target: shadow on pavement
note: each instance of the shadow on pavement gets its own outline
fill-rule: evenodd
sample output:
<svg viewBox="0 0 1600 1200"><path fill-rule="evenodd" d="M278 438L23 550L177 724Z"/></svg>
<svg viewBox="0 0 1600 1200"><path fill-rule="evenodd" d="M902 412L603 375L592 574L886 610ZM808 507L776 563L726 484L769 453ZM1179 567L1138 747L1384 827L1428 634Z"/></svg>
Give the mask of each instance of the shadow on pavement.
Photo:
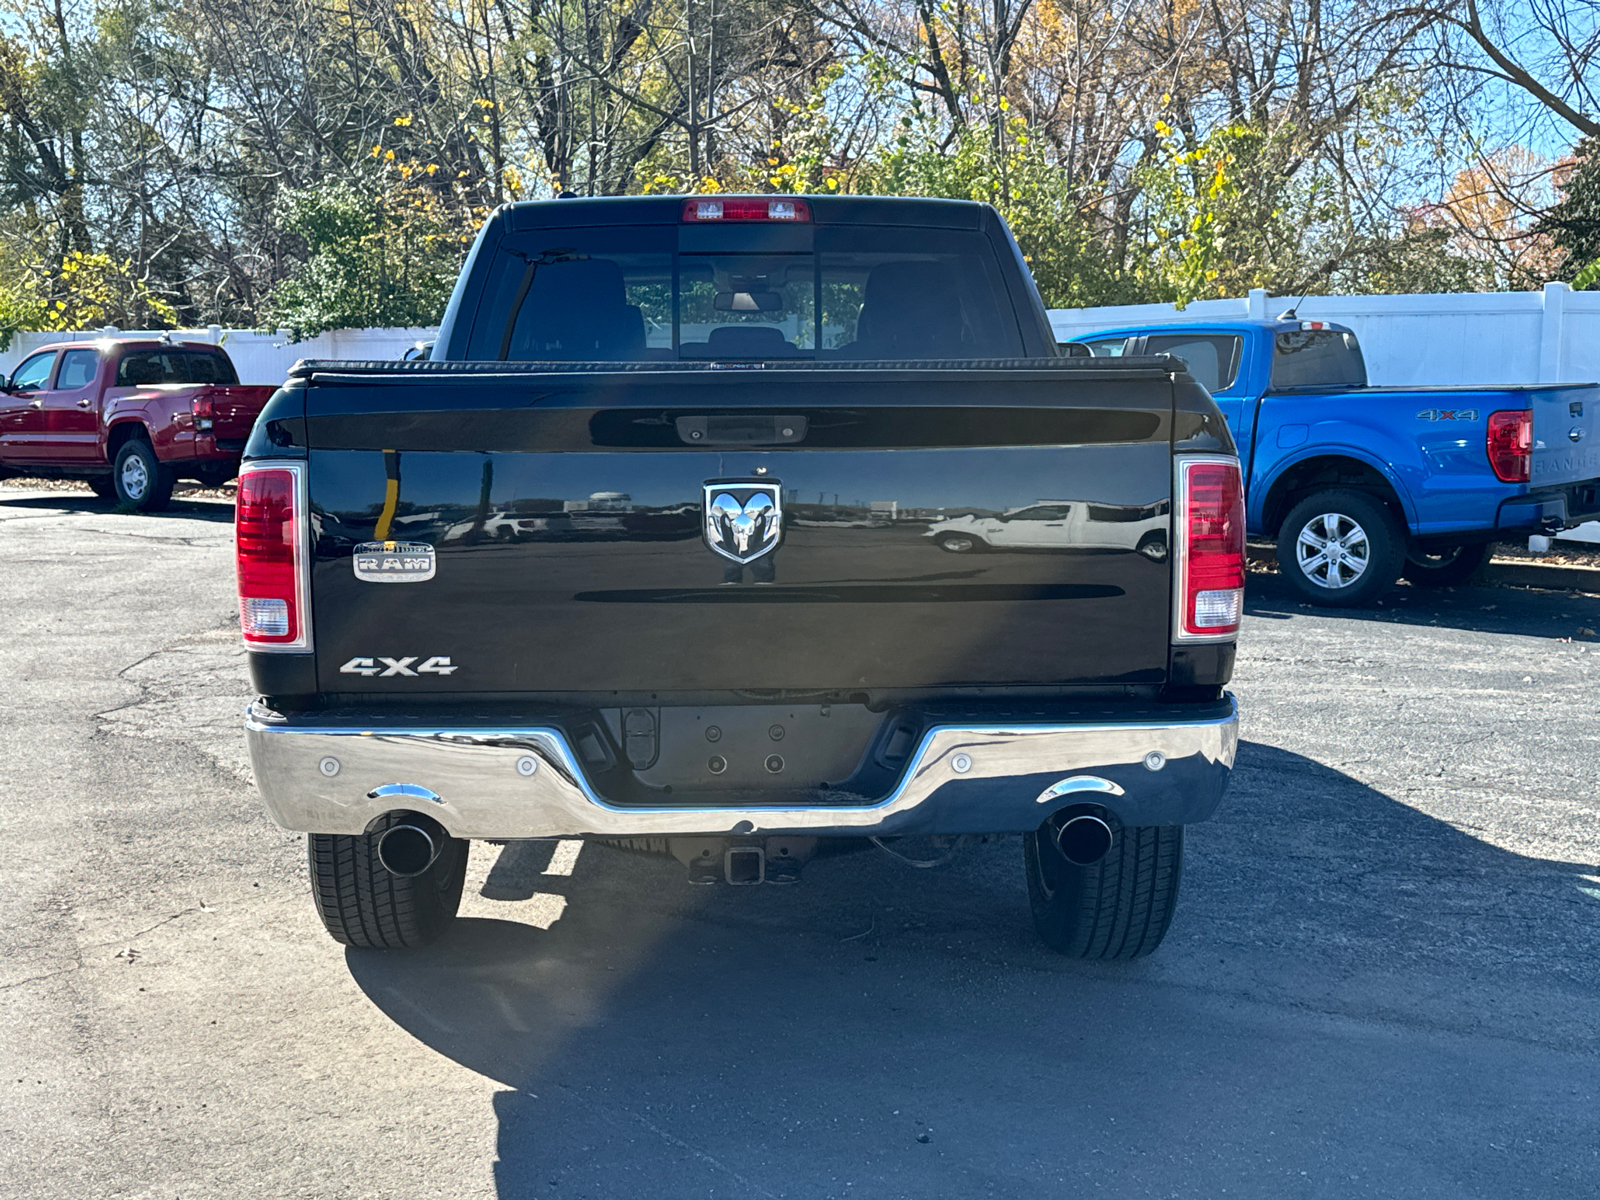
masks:
<svg viewBox="0 0 1600 1200"><path fill-rule="evenodd" d="M28 509L89 514L117 514L117 506L113 501L101 499L88 491L14 493L0 497L0 504L11 510ZM178 517L232 524L234 519L234 504L229 501L205 498L187 499L177 494L165 511L157 513L133 513L129 515L151 520ZM0 480L0 491L6 487Z"/></svg>
<svg viewBox="0 0 1600 1200"><path fill-rule="evenodd" d="M549 929L509 920L463 919L439 946L405 956L349 951L348 969L372 1003L424 1044L511 1089L496 1095L498 1196L1030 1196L1079 1194L1284 1196L1419 1195L1503 1197L1585 1192L1593 1179L1574 1147L1595 1145L1595 995L1600 993L1600 889L1593 864L1561 864L1505 853L1309 759L1247 743L1220 818L1191 830L1184 896L1166 946L1135 964L1081 964L1050 955L1032 937L1016 838L975 845L949 869L915 872L877 853L816 860L798 888L689 888L676 862L588 845L571 879L538 875L549 843L512 845L495 871L495 895L563 894Z"/></svg>
<svg viewBox="0 0 1600 1200"><path fill-rule="evenodd" d="M1469 586L1438 589L1401 584L1384 596L1380 605L1363 608L1320 608L1309 604L1275 573L1250 573L1246 586L1246 614L1257 618L1278 619L1313 612L1327 616L1410 626L1440 626L1477 632L1542 637L1569 637L1582 641L1600 640L1600 599L1577 593ZM1595 634L1577 633L1580 628L1595 630Z"/></svg>

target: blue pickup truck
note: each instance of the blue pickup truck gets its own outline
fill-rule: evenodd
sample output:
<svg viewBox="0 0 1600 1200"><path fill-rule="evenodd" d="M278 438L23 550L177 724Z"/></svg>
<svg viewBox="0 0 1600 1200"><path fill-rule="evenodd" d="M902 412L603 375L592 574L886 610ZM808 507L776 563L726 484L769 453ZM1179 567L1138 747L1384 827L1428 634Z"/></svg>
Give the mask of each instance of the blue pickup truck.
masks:
<svg viewBox="0 0 1600 1200"><path fill-rule="evenodd" d="M1068 356L1174 355L1211 392L1230 426L1244 462L1249 534L1276 540L1281 572L1305 598L1320 605L1359 606L1378 600L1400 577L1418 585L1445 586L1464 582L1483 562L1491 542L1559 531L1600 515L1600 393L1594 384L1464 387L1370 387L1356 334L1339 324L1299 320L1287 312L1281 319L1118 328L1081 336L1061 346Z"/></svg>

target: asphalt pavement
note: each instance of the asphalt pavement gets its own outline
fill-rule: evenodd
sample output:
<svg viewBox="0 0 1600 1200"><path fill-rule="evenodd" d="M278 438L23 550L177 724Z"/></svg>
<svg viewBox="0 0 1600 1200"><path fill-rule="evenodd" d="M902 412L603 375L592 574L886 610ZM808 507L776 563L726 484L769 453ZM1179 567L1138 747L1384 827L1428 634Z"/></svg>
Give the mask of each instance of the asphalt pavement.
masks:
<svg viewBox="0 0 1600 1200"><path fill-rule="evenodd" d="M1302 608L1271 574L1253 575L1236 680L1245 737L1230 794L1216 820L1190 829L1183 891L1170 937L1152 958L1117 966L1064 961L1034 941L1015 838L971 845L947 868L916 871L876 851L814 861L799 887L691 888L677 863L591 844L474 845L463 917L441 945L410 954L345 951L324 935L307 895L303 840L271 825L252 792L238 724L248 692L233 610L228 505L193 499L160 516L119 515L84 493L0 493L0 1197L1295 1197L1575 1197L1595 1194L1600 1173L1600 597L1507 588L1398 589L1380 609L1345 614Z"/></svg>

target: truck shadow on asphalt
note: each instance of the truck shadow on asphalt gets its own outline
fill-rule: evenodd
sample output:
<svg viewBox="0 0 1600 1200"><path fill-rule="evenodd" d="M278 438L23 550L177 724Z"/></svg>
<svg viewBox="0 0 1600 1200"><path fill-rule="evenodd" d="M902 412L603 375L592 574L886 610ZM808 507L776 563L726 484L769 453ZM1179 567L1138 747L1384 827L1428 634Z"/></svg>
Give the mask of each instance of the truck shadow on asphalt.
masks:
<svg viewBox="0 0 1600 1200"><path fill-rule="evenodd" d="M875 851L814 861L799 887L690 888L677 862L589 844L570 878L544 874L551 843L508 845L483 890L549 928L517 919L463 918L438 946L405 955L348 951L348 970L374 1005L423 1044L510 1089L496 1094L498 1196L1043 1195L1102 1185L1116 1194L1277 1195L1307 1172L1315 1195L1349 1194L1349 1177L1389 1194L1521 1195L1528 1180L1580 1192L1577 1156L1548 1150L1590 1144L1594 1131L1591 1055L1600 1043L1600 867L1509 854L1308 758L1247 742L1219 818L1190 830L1183 896L1167 943L1148 960L1088 965L1051 955L1032 936L1017 838L973 844L947 869L915 871ZM1538 1115L1539 1148L1515 1131Z"/></svg>
<svg viewBox="0 0 1600 1200"><path fill-rule="evenodd" d="M1428 588L1399 585L1382 598L1382 604L1364 608L1321 608L1308 604L1274 573L1251 573L1246 584L1246 614L1254 618L1270 620L1308 614L1407 626L1452 628L1476 632L1552 638L1569 637L1576 641L1600 641L1600 599L1580 593L1497 587ZM1580 629L1597 631L1585 635Z"/></svg>
<svg viewBox="0 0 1600 1200"><path fill-rule="evenodd" d="M28 510L94 515L121 515L116 504L87 492L46 492L33 495L13 495L0 498L0 506L9 511ZM181 494L174 497L167 509L159 513L135 513L125 514L151 520L176 517L230 524L234 522L234 505L229 501L213 499L185 499ZM0 489L6 485L0 481Z"/></svg>

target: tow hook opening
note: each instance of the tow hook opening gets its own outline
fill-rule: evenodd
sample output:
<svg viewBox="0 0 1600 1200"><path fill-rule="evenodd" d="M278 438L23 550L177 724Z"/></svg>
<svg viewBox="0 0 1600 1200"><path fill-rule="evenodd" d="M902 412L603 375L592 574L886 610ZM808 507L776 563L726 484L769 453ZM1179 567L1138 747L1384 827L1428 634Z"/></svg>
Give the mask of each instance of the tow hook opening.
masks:
<svg viewBox="0 0 1600 1200"><path fill-rule="evenodd" d="M668 840L669 851L687 868L689 882L693 884L747 886L762 884L791 884L800 882L803 867L816 853L818 839L809 837L775 836L768 838L675 837Z"/></svg>
<svg viewBox="0 0 1600 1200"><path fill-rule="evenodd" d="M378 836L376 850L379 861L386 871L397 878L410 878L423 874L433 865L443 844L442 832L425 818L416 818L409 822L393 826Z"/></svg>
<svg viewBox="0 0 1600 1200"><path fill-rule="evenodd" d="M1058 849L1067 860L1077 866L1089 866L1101 861L1110 851L1116 838L1109 822L1096 812L1078 809L1065 811L1052 819L1056 829L1055 838Z"/></svg>
<svg viewBox="0 0 1600 1200"><path fill-rule="evenodd" d="M733 846L726 850L724 856L724 877L728 884L737 886L756 885L765 881L765 852L762 846Z"/></svg>

